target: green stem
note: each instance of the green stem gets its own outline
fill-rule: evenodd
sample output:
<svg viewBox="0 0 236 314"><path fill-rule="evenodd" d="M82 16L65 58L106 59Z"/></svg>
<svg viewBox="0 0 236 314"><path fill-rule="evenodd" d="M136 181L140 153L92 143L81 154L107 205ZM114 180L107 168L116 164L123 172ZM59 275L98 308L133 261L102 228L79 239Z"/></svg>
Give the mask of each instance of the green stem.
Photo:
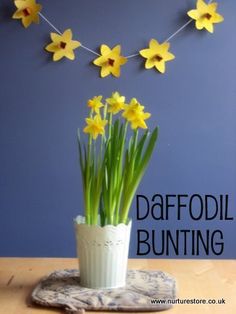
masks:
<svg viewBox="0 0 236 314"><path fill-rule="evenodd" d="M88 146L87 164L86 165L86 178L85 182L86 186L86 222L87 224L91 224L91 214L90 189L90 167L91 153L92 137L93 136L89 135Z"/></svg>

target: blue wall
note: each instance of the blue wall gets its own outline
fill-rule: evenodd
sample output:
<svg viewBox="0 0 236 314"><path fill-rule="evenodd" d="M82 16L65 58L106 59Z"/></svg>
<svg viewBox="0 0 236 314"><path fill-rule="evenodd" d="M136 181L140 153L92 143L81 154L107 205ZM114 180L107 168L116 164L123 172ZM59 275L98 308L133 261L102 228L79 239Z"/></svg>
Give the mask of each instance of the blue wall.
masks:
<svg viewBox="0 0 236 314"><path fill-rule="evenodd" d="M236 163L236 99L235 80L236 68L235 57L236 1L219 1L219 11L225 16L225 22L216 26L214 34L199 32L191 25L173 40L171 49L177 59L167 64L167 74L161 75L151 70L145 72L141 58L132 59L123 67L120 79L111 78L100 79L97 67L89 65L94 56L82 49L76 51L76 61L51 62L51 55L42 49L49 41L50 26L43 22L25 29L18 22L10 18L15 9L9 0L1 0L0 9L0 71L1 75L0 96L0 256L75 256L72 218L82 212L83 206L76 140L76 127L82 127L87 113L86 100L94 95L103 94L107 96L113 91L118 90L129 98L134 96L144 103L152 114L149 126L160 125L159 143L149 168L138 192L151 197L154 193L167 194L229 194L229 209L231 216L235 213ZM97 49L102 42L112 46L121 42L125 56L147 46L149 38L156 38L162 41L186 20L185 12L194 6L195 1L189 0L122 0L118 1L102 0L67 0L51 1L41 0L46 15L62 30L71 27L76 37L91 48ZM192 222L187 217L180 222L173 218L166 222L156 222L150 219L140 222L136 222L135 203L133 209L134 224L130 256L136 256L136 228L142 228L158 230L168 228L174 230L180 228L223 229L225 241L224 258L236 258L236 248L232 240L236 237L235 222Z"/></svg>

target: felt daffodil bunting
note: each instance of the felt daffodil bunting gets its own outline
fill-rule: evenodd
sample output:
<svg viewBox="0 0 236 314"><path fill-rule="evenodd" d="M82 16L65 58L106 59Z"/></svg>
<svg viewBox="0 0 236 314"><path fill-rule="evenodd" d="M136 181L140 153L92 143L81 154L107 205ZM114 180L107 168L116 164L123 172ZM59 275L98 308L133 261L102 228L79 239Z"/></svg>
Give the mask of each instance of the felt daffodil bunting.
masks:
<svg viewBox="0 0 236 314"><path fill-rule="evenodd" d="M195 25L198 30L202 30L204 28L211 33L213 33L214 29L214 25L213 24L222 22L225 19L220 14L216 12L217 8L217 3L215 2L207 4L202 0L198 0L196 5L196 9L192 10L191 10L187 12L188 16L195 20Z"/></svg>
<svg viewBox="0 0 236 314"><path fill-rule="evenodd" d="M124 111L122 115L125 119L131 123L131 128L134 129L141 128L146 129L147 127L146 123L145 122L149 117L150 119L151 114L147 112L145 114L144 110L144 106L143 106L138 102L136 98L132 98L129 105L124 105Z"/></svg>
<svg viewBox="0 0 236 314"><path fill-rule="evenodd" d="M53 61L57 61L65 57L71 60L75 60L74 50L80 46L81 45L79 41L72 40L72 36L73 36L71 29L67 29L62 35L60 35L56 33L51 33L51 37L52 43L51 43L45 47L46 50L53 53Z"/></svg>
<svg viewBox="0 0 236 314"><path fill-rule="evenodd" d="M104 96L99 95L101 96L95 96L91 99L89 99L87 103L88 107L89 107L93 110L91 111L96 113L99 114L99 112L100 108L104 106L102 102L102 97Z"/></svg>
<svg viewBox="0 0 236 314"><path fill-rule="evenodd" d="M122 110L124 109L125 103L125 97L120 95L118 92L114 92L111 97L106 99L106 101L108 105L108 112L115 114L116 114Z"/></svg>
<svg viewBox="0 0 236 314"><path fill-rule="evenodd" d="M86 121L87 125L84 129L84 132L90 134L94 140L99 136L97 135L103 135L105 132L105 127L107 123L107 120L103 120L99 114L94 115L96 116L90 118L86 118Z"/></svg>
<svg viewBox="0 0 236 314"><path fill-rule="evenodd" d="M101 71L100 73L102 78L107 76L111 74L116 77L120 77L120 67L126 63L127 62L127 58L123 57L121 54L121 47L122 46L118 45L111 49L106 45L102 44L100 49L101 53L101 56L100 56L93 61L94 65L101 67Z"/></svg>
<svg viewBox="0 0 236 314"><path fill-rule="evenodd" d="M175 58L173 54L168 51L169 49L170 44L166 42L159 44L157 40L153 39L151 39L149 43L149 48L141 50L140 55L147 59L145 63L145 67L146 69L150 69L154 67L160 72L163 73L165 72L165 63Z"/></svg>
<svg viewBox="0 0 236 314"><path fill-rule="evenodd" d="M39 17L38 13L41 11L42 7L39 3L38 5L35 0L18 0L14 1L14 3L17 8L16 12L13 14L12 18L15 19L21 19L22 21L23 26L26 28L33 22L37 24L39 23Z"/></svg>
<svg viewBox="0 0 236 314"><path fill-rule="evenodd" d="M118 78L121 73L121 66L127 63L128 59L134 58L140 55L145 59L145 68L148 69L154 68L161 73L165 73L166 69L166 62L173 60L175 58L174 54L169 51L170 45L169 41L189 25L193 19L195 22L195 27L199 30L205 29L213 34L214 28L214 24L222 22L225 18L217 12L218 3L204 0L196 0L196 8L187 12L187 15L192 19L180 27L161 44L155 39L149 40L149 47L142 49L137 53L134 53L125 57L121 53L121 46L117 45L112 48L105 44L100 45L100 54L76 40L72 39L73 35L71 29L68 29L62 33L50 21L50 20L41 13L42 6L36 2L38 0L13 0L17 9L11 18L16 19L21 19L24 27L26 28L32 23L39 23L39 16L51 27L57 32L51 33L51 43L44 48L53 54L53 61L58 61L63 58L67 58L71 60L75 59L74 49L80 47L98 56L93 60L93 64L100 67L100 76L103 78L112 75ZM106 106L108 113L115 114L124 109L125 102L125 98L116 91L107 101ZM92 109L92 113L98 113L103 105L99 95L88 101L88 106ZM142 118L132 124L134 128L144 126L143 122L147 115L142 114Z"/></svg>

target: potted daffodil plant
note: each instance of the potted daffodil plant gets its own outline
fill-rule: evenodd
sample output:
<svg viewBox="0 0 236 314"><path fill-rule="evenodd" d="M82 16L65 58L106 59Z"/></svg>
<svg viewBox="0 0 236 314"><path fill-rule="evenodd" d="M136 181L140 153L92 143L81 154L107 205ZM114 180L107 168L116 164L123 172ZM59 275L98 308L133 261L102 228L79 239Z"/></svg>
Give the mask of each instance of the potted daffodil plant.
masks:
<svg viewBox="0 0 236 314"><path fill-rule="evenodd" d="M144 106L140 104L135 97L127 104L125 97L115 92L103 102L103 96L96 96L88 100L87 104L90 110L89 116L86 120L86 125L82 131L88 136L86 142L82 141L80 130L78 130L78 137L79 155L82 178L85 211L83 216L74 218L80 269L80 285L91 288L110 288L121 287L125 285L126 278L131 222L129 215L130 208L137 189L146 169L154 149L158 135L157 127L150 133L145 121L152 115L144 110Z"/></svg>

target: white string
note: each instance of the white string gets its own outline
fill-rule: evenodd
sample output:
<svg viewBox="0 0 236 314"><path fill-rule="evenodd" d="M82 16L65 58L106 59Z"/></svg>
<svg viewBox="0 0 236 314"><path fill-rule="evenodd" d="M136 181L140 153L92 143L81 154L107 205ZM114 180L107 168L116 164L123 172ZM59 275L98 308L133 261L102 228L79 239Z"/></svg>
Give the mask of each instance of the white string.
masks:
<svg viewBox="0 0 236 314"><path fill-rule="evenodd" d="M171 40L172 39L189 25L193 20L194 19L190 19L176 31L164 40L163 42L167 42ZM44 21L48 23L58 34L62 35L61 31L50 22L43 14L39 12L38 14L44 19ZM93 50L89 48L88 47L81 44L80 47L98 56L102 56L100 54ZM134 53L136 54L132 54L125 57L128 59L130 59L139 56L139 53ZM209 4L214 0L209 0L208 3Z"/></svg>
<svg viewBox="0 0 236 314"><path fill-rule="evenodd" d="M163 42L167 42L171 40L173 38L180 32L188 26L193 20L191 19L189 20L176 31L163 41ZM139 56L139 53L135 53L137 54L133 54L126 57L127 58L131 58Z"/></svg>
<svg viewBox="0 0 236 314"><path fill-rule="evenodd" d="M62 35L62 33L48 20L43 14L39 12L38 14L53 28L58 34Z"/></svg>
<svg viewBox="0 0 236 314"><path fill-rule="evenodd" d="M39 12L38 14L44 19L44 21L48 23L58 34L62 35L62 32L49 21L43 14ZM98 56L100 56L100 54L85 46L81 44L80 47Z"/></svg>
<svg viewBox="0 0 236 314"><path fill-rule="evenodd" d="M179 33L187 27L193 20L194 19L191 19L189 20L176 31L164 40L163 42L167 42L171 40L173 38ZM133 58L139 56L140 54L138 53L137 53L130 55L126 56L127 59ZM209 0L208 3L209 4L214 0Z"/></svg>
<svg viewBox="0 0 236 314"><path fill-rule="evenodd" d="M81 44L80 47L98 56L102 56L100 54L85 46Z"/></svg>
<svg viewBox="0 0 236 314"><path fill-rule="evenodd" d="M171 35L165 40L162 42L167 42L169 41L174 37L180 32L188 26L193 20L191 19L189 20L181 27L175 32Z"/></svg>

